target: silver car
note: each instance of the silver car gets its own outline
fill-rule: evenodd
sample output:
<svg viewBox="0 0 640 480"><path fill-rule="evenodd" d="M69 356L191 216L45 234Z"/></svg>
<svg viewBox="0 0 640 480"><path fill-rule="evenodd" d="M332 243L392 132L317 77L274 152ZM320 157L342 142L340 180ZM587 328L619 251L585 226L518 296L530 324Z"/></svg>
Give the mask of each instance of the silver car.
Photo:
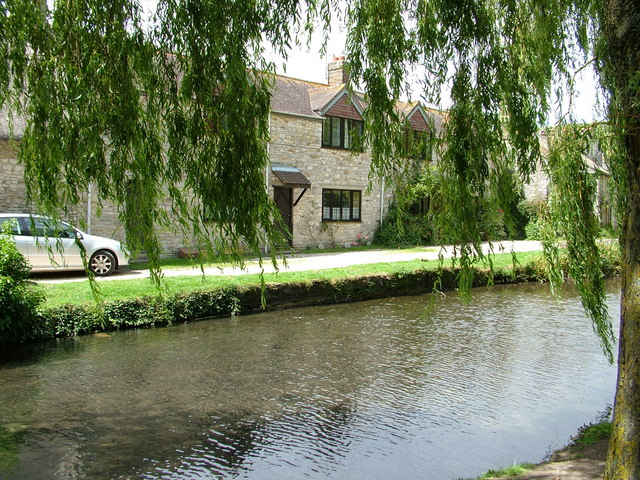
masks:
<svg viewBox="0 0 640 480"><path fill-rule="evenodd" d="M9 220L14 237L18 249L28 261L34 271L54 270L61 269L77 270L84 269L81 249L76 240L77 238L85 248L89 268L95 275L102 276L109 275L119 268L128 265L128 259L119 241L103 237L88 234L77 229L65 222L57 222L49 218L30 214L0 213L0 225Z"/></svg>

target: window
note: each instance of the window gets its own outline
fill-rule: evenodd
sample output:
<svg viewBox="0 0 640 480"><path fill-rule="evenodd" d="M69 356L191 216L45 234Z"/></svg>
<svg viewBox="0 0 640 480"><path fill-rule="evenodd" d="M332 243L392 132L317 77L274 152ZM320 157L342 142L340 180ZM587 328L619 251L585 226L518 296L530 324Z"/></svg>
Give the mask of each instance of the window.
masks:
<svg viewBox="0 0 640 480"><path fill-rule="evenodd" d="M357 150L362 152L362 146L360 143L363 133L364 123L361 121L343 118L333 117L325 117L323 123L322 147L329 147Z"/></svg>
<svg viewBox="0 0 640 480"><path fill-rule="evenodd" d="M330 189L323 189L322 198L322 217L323 221L361 221L361 191Z"/></svg>
<svg viewBox="0 0 640 480"><path fill-rule="evenodd" d="M62 238L75 238L75 232L71 226L61 222L55 222L49 219L36 217L31 219L31 221L27 221L32 236Z"/></svg>
<svg viewBox="0 0 640 480"><path fill-rule="evenodd" d="M406 128L403 140L403 157L424 160L431 160L431 140L429 132L417 131L410 128Z"/></svg>
<svg viewBox="0 0 640 480"><path fill-rule="evenodd" d="M0 217L0 229L4 228L4 224L6 221L9 225L11 231L14 236L19 235L23 235L23 234L19 219L14 217Z"/></svg>

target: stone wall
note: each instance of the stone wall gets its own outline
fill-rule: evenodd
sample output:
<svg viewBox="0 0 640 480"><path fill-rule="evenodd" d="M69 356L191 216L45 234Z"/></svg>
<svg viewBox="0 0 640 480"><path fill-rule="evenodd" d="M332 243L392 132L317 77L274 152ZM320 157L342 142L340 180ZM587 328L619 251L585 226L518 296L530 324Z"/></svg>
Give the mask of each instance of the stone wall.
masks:
<svg viewBox="0 0 640 480"><path fill-rule="evenodd" d="M293 246L297 248L325 246L343 246L357 241L358 235L372 239L374 232L379 224L382 206L385 214L392 194L387 188L381 203L382 188L381 184L374 184L370 193L366 193L369 180L370 156L366 153L354 153L347 150L321 147L322 120L274 113L271 116L271 139L269 154L272 162L296 167L309 179L312 185L293 209ZM361 221L347 222L322 222L322 188L357 190L362 191ZM297 199L303 189L295 188L293 194L293 201ZM271 174L269 186L272 196L273 192L274 179Z"/></svg>
<svg viewBox="0 0 640 480"><path fill-rule="evenodd" d="M23 166L18 164L17 159L17 145L12 141L0 138L0 212L18 213L27 210L26 199L26 188L24 182L24 170Z"/></svg>
<svg viewBox="0 0 640 480"><path fill-rule="evenodd" d="M0 139L0 212L21 213L33 213L33 208L28 205L26 197L26 188L24 180L24 167L18 163L17 158L18 146L14 140ZM88 233L116 239L126 243L124 228L118 218L117 212L113 204L105 201L101 206L94 192L90 205L86 194L72 211L71 218L65 218ZM161 233L161 241L167 254L175 254L185 243L177 232L165 231Z"/></svg>

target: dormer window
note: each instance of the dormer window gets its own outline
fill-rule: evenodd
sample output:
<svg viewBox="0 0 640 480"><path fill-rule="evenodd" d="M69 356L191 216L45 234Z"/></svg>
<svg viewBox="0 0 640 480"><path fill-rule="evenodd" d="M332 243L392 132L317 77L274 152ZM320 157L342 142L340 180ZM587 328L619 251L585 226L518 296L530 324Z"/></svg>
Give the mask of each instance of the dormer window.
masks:
<svg viewBox="0 0 640 480"><path fill-rule="evenodd" d="M323 122L322 143L323 147L347 149L358 151L362 151L362 146L360 140L363 134L364 124L362 121L344 118L334 117L325 117Z"/></svg>

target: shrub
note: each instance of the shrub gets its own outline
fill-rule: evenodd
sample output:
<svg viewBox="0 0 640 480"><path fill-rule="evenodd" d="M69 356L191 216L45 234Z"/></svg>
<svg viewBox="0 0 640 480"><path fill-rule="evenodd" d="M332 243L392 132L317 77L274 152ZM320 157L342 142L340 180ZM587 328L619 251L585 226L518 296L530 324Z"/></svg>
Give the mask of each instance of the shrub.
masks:
<svg viewBox="0 0 640 480"><path fill-rule="evenodd" d="M38 308L44 299L43 294L34 287L28 280L30 272L30 268L28 263L18 250L12 238L10 229L6 225L0 233L0 344L15 343L34 338L39 338L45 334L41 320L38 314Z"/></svg>
<svg viewBox="0 0 640 480"><path fill-rule="evenodd" d="M139 299L127 300L111 302L105 305L103 310L104 324L117 328L141 326L167 325L173 323L173 317L163 298L157 297L146 296Z"/></svg>
<svg viewBox="0 0 640 480"><path fill-rule="evenodd" d="M73 336L91 332L97 330L102 329L103 325L102 317L97 307L92 305L90 306L83 306L66 305L46 311L46 316L52 332L52 336Z"/></svg>
<svg viewBox="0 0 640 480"><path fill-rule="evenodd" d="M210 291L193 292L182 294L177 294L169 303L168 307L172 312L173 318L177 321L184 321L207 317L225 315L233 315L239 312L239 301L237 293L234 288L222 288L222 289Z"/></svg>
<svg viewBox="0 0 640 480"><path fill-rule="evenodd" d="M381 224L376 231L374 237L374 243L386 247L392 248L405 246L428 245L432 244L434 240L434 236L432 223L425 215L419 214L412 214L407 212L401 213L396 205L391 205L388 213Z"/></svg>
<svg viewBox="0 0 640 480"><path fill-rule="evenodd" d="M542 240L541 229L539 222L535 219L531 219L525 228L525 236L527 240Z"/></svg>
<svg viewBox="0 0 640 480"><path fill-rule="evenodd" d="M528 240L542 240L541 222L540 217L544 215L548 207L545 201L538 199L536 200L526 200L519 203L517 208L526 224L524 230L525 238Z"/></svg>

